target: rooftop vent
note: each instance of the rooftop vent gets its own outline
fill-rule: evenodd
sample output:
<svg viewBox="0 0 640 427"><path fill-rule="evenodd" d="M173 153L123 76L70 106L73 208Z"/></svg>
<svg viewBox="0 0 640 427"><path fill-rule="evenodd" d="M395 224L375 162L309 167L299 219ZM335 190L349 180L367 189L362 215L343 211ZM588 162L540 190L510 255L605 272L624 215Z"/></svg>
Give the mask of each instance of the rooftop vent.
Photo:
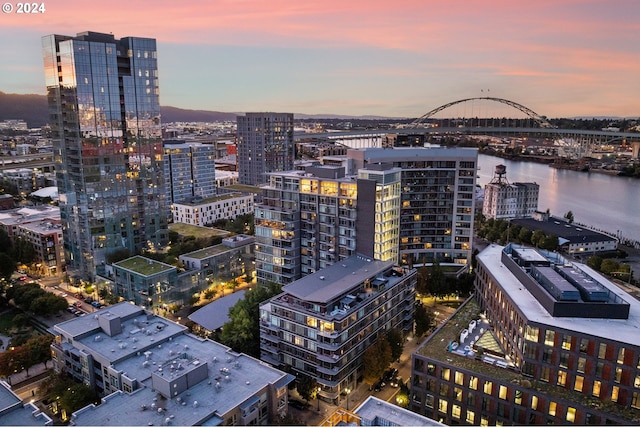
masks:
<svg viewBox="0 0 640 427"><path fill-rule="evenodd" d="M325 278L325 276L320 276L319 278L320 280L324 280Z"/></svg>

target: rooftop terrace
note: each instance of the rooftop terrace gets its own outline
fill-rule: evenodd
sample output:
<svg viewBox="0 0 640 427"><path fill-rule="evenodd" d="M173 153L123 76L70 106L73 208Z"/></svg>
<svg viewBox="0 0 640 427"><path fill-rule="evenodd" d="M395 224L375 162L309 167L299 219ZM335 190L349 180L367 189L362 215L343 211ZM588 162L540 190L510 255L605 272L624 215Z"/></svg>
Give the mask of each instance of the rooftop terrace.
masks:
<svg viewBox="0 0 640 427"><path fill-rule="evenodd" d="M151 276L169 270L176 270L173 266L140 256L135 256L116 263L114 265L144 276Z"/></svg>

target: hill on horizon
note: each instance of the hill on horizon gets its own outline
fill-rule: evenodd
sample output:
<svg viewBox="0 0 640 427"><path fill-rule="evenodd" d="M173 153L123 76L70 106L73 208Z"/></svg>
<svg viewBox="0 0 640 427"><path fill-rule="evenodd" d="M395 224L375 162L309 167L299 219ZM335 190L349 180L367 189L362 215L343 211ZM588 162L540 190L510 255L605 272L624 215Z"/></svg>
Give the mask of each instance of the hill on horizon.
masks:
<svg viewBox="0 0 640 427"><path fill-rule="evenodd" d="M0 91L0 121L16 119L26 121L29 128L40 127L49 124L47 100L45 95L31 94L10 94ZM162 123L181 122L203 122L226 121L235 121L237 116L243 113L185 109L169 106L161 106ZM294 114L295 119L383 119L383 116L354 116L330 114Z"/></svg>

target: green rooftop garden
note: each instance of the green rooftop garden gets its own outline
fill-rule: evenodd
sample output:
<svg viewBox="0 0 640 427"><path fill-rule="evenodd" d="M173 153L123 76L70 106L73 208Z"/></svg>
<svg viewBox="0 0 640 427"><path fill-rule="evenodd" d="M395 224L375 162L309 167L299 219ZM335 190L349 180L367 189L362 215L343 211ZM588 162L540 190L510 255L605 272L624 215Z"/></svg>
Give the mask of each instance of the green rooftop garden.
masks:
<svg viewBox="0 0 640 427"><path fill-rule="evenodd" d="M173 223L168 225L169 230L175 232L184 237L189 236L193 236L197 238L227 237L233 233L223 230L206 227L197 226L188 224L180 223Z"/></svg>
<svg viewBox="0 0 640 427"><path fill-rule="evenodd" d="M176 268L169 265L140 256L135 256L114 264L120 267L129 270L144 276L150 276L165 271Z"/></svg>
<svg viewBox="0 0 640 427"><path fill-rule="evenodd" d="M233 249L228 246L223 244L218 245L212 246L186 254L184 256L197 259L203 259L222 253Z"/></svg>

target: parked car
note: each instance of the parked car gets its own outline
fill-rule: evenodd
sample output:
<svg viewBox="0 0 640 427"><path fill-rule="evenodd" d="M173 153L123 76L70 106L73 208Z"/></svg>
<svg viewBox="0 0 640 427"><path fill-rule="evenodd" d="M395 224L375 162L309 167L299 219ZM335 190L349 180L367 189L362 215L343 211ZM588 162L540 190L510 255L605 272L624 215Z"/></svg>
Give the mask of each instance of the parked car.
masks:
<svg viewBox="0 0 640 427"><path fill-rule="evenodd" d="M302 410L306 409L308 405L298 400L292 399L294 400L290 400L289 403L290 405L297 409Z"/></svg>
<svg viewBox="0 0 640 427"><path fill-rule="evenodd" d="M382 379L388 381L389 381L397 376L398 372L399 371L395 368L391 368L384 372Z"/></svg>
<svg viewBox="0 0 640 427"><path fill-rule="evenodd" d="M374 385L374 391L378 392L382 390L386 385L386 384L383 380L379 381Z"/></svg>
<svg viewBox="0 0 640 427"><path fill-rule="evenodd" d="M400 384L402 384L402 377L400 376L398 376L390 380L389 384L390 386L395 388L399 387Z"/></svg>
<svg viewBox="0 0 640 427"><path fill-rule="evenodd" d="M97 301L93 301L92 303L91 301L91 305L96 308L100 308L101 307L101 303Z"/></svg>

